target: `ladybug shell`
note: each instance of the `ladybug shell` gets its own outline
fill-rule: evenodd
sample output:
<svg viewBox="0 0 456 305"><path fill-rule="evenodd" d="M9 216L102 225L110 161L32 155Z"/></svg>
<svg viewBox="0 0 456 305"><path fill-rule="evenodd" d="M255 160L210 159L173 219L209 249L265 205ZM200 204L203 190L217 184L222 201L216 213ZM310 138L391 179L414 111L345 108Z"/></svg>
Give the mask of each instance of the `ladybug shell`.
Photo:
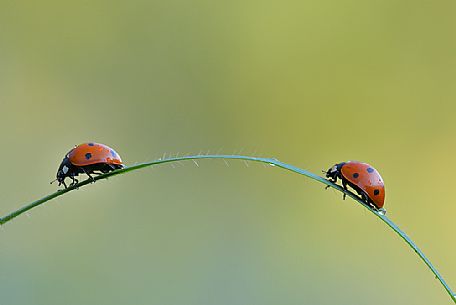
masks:
<svg viewBox="0 0 456 305"><path fill-rule="evenodd" d="M95 143L85 143L77 146L68 153L68 159L70 163L76 166L84 166L102 163L109 164L122 164L122 161L118 153L113 149L103 144Z"/></svg>
<svg viewBox="0 0 456 305"><path fill-rule="evenodd" d="M348 161L342 165L340 170L342 176L352 184L358 187L368 195L368 196L377 207L378 208L382 208L384 204L385 194L384 183L382 178L377 170L368 164L355 161Z"/></svg>

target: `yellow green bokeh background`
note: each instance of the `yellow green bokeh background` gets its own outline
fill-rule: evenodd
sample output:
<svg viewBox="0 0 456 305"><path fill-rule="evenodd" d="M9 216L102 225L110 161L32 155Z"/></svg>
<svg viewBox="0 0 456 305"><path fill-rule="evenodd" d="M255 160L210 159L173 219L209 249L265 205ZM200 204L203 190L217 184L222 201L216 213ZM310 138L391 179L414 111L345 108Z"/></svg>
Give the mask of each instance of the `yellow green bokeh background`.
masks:
<svg viewBox="0 0 456 305"><path fill-rule="evenodd" d="M454 178L456 149L456 22L454 1L330 1L97 1L0 1L0 128L2 171L0 178L0 215L57 190L57 185L49 185L63 156L75 144L92 140L114 146L128 165L169 155L204 152L236 153L272 157L317 173L337 162L353 159L369 162L381 172L386 184L386 207L391 218L410 235L436 265L451 286L456 287ZM62 196L3 226L0 235L0 304L158 304L162 305L241 304L451 304L451 300L429 270L403 241L371 214L351 200L342 201L341 194L301 176L272 167L233 161L207 160L151 168L96 183Z"/></svg>

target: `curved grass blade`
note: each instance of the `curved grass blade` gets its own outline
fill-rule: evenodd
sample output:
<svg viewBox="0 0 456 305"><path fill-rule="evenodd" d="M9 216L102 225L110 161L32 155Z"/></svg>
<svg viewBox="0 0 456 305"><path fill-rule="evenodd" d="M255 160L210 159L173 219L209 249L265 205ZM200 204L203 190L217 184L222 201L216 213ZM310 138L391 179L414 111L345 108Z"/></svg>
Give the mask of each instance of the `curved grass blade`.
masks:
<svg viewBox="0 0 456 305"><path fill-rule="evenodd" d="M303 175L335 189L345 194L367 209L373 214L380 219L403 239L408 244L427 266L443 286L456 305L456 296L452 290L431 262L406 233L401 230L396 224L385 215L371 208L362 201L359 197L352 193L343 189L342 187L327 180L322 177L308 171L296 167L273 158L266 158L236 155L190 155L186 156L165 158L130 166L94 177L95 181L123 174L143 168L161 164L187 160L208 159L233 159L257 162L268 164L280 168L285 169L298 174ZM92 180L88 179L75 185L71 186L66 189L60 190L28 204L5 216L0 218L0 226L22 214L57 197L93 182Z"/></svg>

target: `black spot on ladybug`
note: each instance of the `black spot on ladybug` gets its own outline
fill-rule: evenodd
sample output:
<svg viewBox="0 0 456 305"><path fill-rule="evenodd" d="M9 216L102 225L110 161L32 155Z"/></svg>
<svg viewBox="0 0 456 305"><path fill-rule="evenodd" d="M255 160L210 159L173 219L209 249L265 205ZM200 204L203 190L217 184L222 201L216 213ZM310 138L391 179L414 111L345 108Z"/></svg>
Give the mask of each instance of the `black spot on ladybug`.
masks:
<svg viewBox="0 0 456 305"><path fill-rule="evenodd" d="M367 167L367 172L370 173L374 172L374 169L370 167L368 169Z"/></svg>
<svg viewBox="0 0 456 305"><path fill-rule="evenodd" d="M85 157L88 161L92 156L92 154L90 153L86 153L85 156Z"/></svg>
<svg viewBox="0 0 456 305"><path fill-rule="evenodd" d="M358 178L359 177L359 173L354 173L353 176L353 178Z"/></svg>
<svg viewBox="0 0 456 305"><path fill-rule="evenodd" d="M115 159L116 155L115 151L111 150L110 151L111 154Z"/></svg>
<svg viewBox="0 0 456 305"><path fill-rule="evenodd" d="M374 190L374 195L379 195L380 191L377 189Z"/></svg>
<svg viewBox="0 0 456 305"><path fill-rule="evenodd" d="M94 146L94 143L88 143L88 146Z"/></svg>

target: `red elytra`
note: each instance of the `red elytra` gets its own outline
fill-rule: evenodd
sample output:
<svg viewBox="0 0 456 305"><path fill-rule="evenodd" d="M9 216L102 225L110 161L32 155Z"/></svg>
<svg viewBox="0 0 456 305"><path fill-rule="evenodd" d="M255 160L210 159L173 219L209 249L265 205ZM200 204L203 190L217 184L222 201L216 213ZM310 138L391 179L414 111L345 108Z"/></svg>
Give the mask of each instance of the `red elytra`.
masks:
<svg viewBox="0 0 456 305"><path fill-rule="evenodd" d="M120 169L124 167L123 163L120 156L115 150L104 144L91 142L87 143L84 143L77 146L68 152L62 161L57 172L57 180L60 186L62 183L66 188L67 186L64 181L66 177L72 179L72 183L69 185L75 185L78 181L75 177L83 173L87 174L92 180L93 178L90 174L98 174L107 173L116 169Z"/></svg>
<svg viewBox="0 0 456 305"><path fill-rule="evenodd" d="M342 181L342 185L347 191L347 185L354 189L362 198L365 202L374 206L375 208L380 209L384 206L385 193L384 182L378 171L370 165L366 163L355 161L349 161L336 164L326 172L326 177L330 179L332 182L336 183L338 178Z"/></svg>
<svg viewBox="0 0 456 305"><path fill-rule="evenodd" d="M77 146L71 150L68 154L69 161L76 166L85 166L99 163L116 164L122 164L122 160L116 151L109 147L103 144L95 143L84 143Z"/></svg>

